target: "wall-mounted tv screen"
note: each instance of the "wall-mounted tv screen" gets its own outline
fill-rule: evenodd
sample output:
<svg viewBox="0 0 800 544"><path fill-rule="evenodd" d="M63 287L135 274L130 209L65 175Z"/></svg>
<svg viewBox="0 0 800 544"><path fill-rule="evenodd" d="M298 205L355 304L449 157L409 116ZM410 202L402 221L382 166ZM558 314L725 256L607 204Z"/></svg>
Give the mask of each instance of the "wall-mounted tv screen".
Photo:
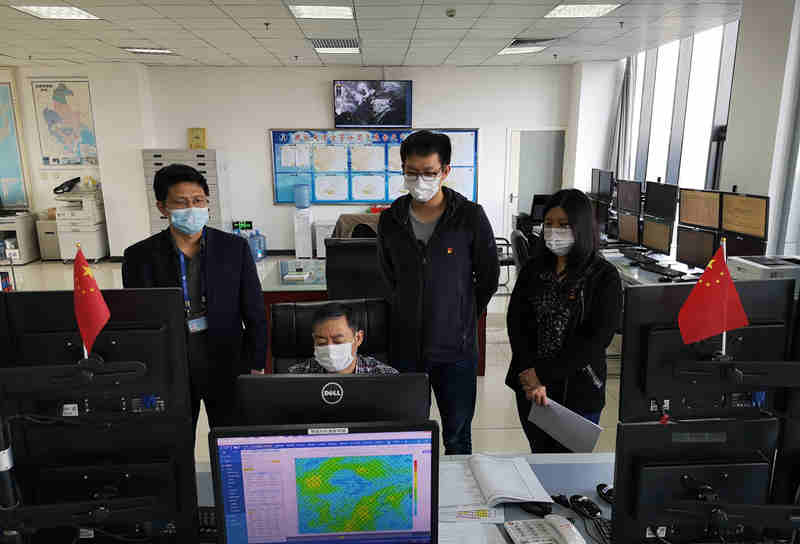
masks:
<svg viewBox="0 0 800 544"><path fill-rule="evenodd" d="M412 80L336 80L334 84L334 123L336 128L353 127L412 127Z"/></svg>

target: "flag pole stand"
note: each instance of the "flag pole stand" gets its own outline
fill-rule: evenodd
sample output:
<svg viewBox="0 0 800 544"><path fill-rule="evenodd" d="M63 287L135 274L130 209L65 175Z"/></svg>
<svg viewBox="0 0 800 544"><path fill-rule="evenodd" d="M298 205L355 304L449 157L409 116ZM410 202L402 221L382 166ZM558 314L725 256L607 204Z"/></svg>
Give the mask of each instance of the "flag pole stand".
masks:
<svg viewBox="0 0 800 544"><path fill-rule="evenodd" d="M727 350L727 331L723 331L721 339L721 350L713 355L712 358L713 361L724 362L731 362L734 360L732 356L728 355ZM727 256L726 239L723 237L721 240L721 246L723 250L723 258L725 263L727 264Z"/></svg>

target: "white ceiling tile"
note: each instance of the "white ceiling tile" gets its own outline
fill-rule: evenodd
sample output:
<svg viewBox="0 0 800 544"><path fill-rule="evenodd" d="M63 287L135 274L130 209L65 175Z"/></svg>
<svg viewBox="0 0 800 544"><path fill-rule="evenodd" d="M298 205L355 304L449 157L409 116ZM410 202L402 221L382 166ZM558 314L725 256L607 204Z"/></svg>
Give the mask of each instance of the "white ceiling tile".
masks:
<svg viewBox="0 0 800 544"><path fill-rule="evenodd" d="M462 41L462 39L431 39L421 40L416 38L410 41L412 48L448 48L451 50L459 45Z"/></svg>
<svg viewBox="0 0 800 544"><path fill-rule="evenodd" d="M320 55L324 64L329 65L355 65L362 66L362 58L360 54L326 54L324 55Z"/></svg>
<svg viewBox="0 0 800 544"><path fill-rule="evenodd" d="M520 57L523 55L503 55L501 56L496 56L488 59L481 65L486 66L517 66L522 63L522 59L516 57Z"/></svg>
<svg viewBox="0 0 800 544"><path fill-rule="evenodd" d="M581 43L596 44L601 44L628 32L628 30L614 29L603 29L587 28L570 35L569 40Z"/></svg>
<svg viewBox="0 0 800 544"><path fill-rule="evenodd" d="M674 11L670 11L668 15L675 16L708 17L726 17L732 14L738 14L740 10L739 6L727 4L686 4L676 8Z"/></svg>
<svg viewBox="0 0 800 544"><path fill-rule="evenodd" d="M462 49L471 47L480 48L492 48L499 50L507 46L513 40L510 38L499 40L493 40L471 39L468 36L461 44Z"/></svg>
<svg viewBox="0 0 800 544"><path fill-rule="evenodd" d="M241 28L235 20L225 17L213 19L181 19L180 23L186 28L192 30L240 30Z"/></svg>
<svg viewBox="0 0 800 544"><path fill-rule="evenodd" d="M355 23L352 21L340 21L300 20L300 28L308 38L355 38L357 35Z"/></svg>
<svg viewBox="0 0 800 544"><path fill-rule="evenodd" d="M122 22L130 18L154 18L159 16L159 13L149 7L141 5L130 5L128 6L98 6L91 9L92 14L103 19L109 19Z"/></svg>
<svg viewBox="0 0 800 544"><path fill-rule="evenodd" d="M445 58L446 57L435 57L428 55L416 56L418 55L407 55L403 63L404 66L438 66L442 64Z"/></svg>
<svg viewBox="0 0 800 544"><path fill-rule="evenodd" d="M623 5L608 14L609 17L635 17L657 15L663 15L681 5L677 3L661 2L655 2L644 4L636 4L632 3Z"/></svg>
<svg viewBox="0 0 800 544"><path fill-rule="evenodd" d="M226 15L216 7L209 5L208 6L198 5L187 6L183 5L150 5L159 13L164 16L176 19L188 18L189 17L196 19L203 18L218 18L223 17Z"/></svg>
<svg viewBox="0 0 800 544"><path fill-rule="evenodd" d="M408 46L410 41L409 39L401 40L364 39L362 35L361 43L362 47L369 49L392 50L401 50L405 52Z"/></svg>
<svg viewBox="0 0 800 544"><path fill-rule="evenodd" d="M493 4L487 10L483 16L493 18L509 18L530 19L542 17L550 11L550 6L534 5L521 5L499 4Z"/></svg>
<svg viewBox="0 0 800 544"><path fill-rule="evenodd" d="M436 30L441 29L468 29L472 27L478 19L474 18L461 17L449 18L425 18L420 18L420 19L416 26L417 29L432 29Z"/></svg>
<svg viewBox="0 0 800 544"><path fill-rule="evenodd" d="M492 41L495 40L512 40L518 33L501 30L469 30L465 36L465 39L470 40Z"/></svg>
<svg viewBox="0 0 800 544"><path fill-rule="evenodd" d="M265 39L302 39L304 35L294 20L286 21L287 24L276 24L278 20L273 20L268 28L264 26L263 22L256 23L254 20L240 20L236 21L254 38ZM244 21L253 21L250 25L244 24Z"/></svg>
<svg viewBox="0 0 800 544"><path fill-rule="evenodd" d="M426 5L442 5L450 7L455 7L456 9L460 6L465 5L488 6L491 2L490 0L427 0L423 3Z"/></svg>
<svg viewBox="0 0 800 544"><path fill-rule="evenodd" d="M281 53L281 56L290 57L296 55L302 56L310 54L315 55L313 48L307 40L257 40L262 46L273 52Z"/></svg>
<svg viewBox="0 0 800 544"><path fill-rule="evenodd" d="M526 29L531 26L530 20L508 19L481 17L477 21L474 27L475 30L501 30L514 33L518 33Z"/></svg>
<svg viewBox="0 0 800 544"><path fill-rule="evenodd" d="M190 5L194 7L199 6L206 6L212 4L211 0L139 0L142 4L154 6L157 5ZM131 0L126 0L129 2ZM93 1L95 0L88 0Z"/></svg>
<svg viewBox="0 0 800 544"><path fill-rule="evenodd" d="M542 18L534 21L531 27L539 30L556 31L561 32L578 30L587 26L592 22L588 19L578 19L574 18L564 19L558 19Z"/></svg>
<svg viewBox="0 0 800 544"><path fill-rule="evenodd" d="M232 17L237 19L250 18L270 19L275 18L292 19L292 15L284 5L273 5L268 4L264 5L227 5L220 8Z"/></svg>
<svg viewBox="0 0 800 544"><path fill-rule="evenodd" d="M157 29L153 30L138 30L137 32L141 35L158 42L167 41L173 42L182 41L194 41L198 39L198 36L188 31L182 30L172 30Z"/></svg>
<svg viewBox="0 0 800 544"><path fill-rule="evenodd" d="M179 29L180 25L173 20L167 18L161 17L162 18L128 19L125 24L131 28L139 30L140 29L144 30L153 29Z"/></svg>
<svg viewBox="0 0 800 544"><path fill-rule="evenodd" d="M355 16L359 21L367 19L379 19L383 20L397 18L397 19L408 18L418 18L421 6L400 6L360 6L355 9Z"/></svg>
<svg viewBox="0 0 800 544"><path fill-rule="evenodd" d="M38 19L31 15L6 6L0 6L0 21L6 22L17 21L33 21Z"/></svg>
<svg viewBox="0 0 800 544"><path fill-rule="evenodd" d="M358 20L357 25L361 34L368 32L379 32L410 33L415 27L417 23L417 19L414 18L410 19L393 19L384 21L377 19Z"/></svg>
<svg viewBox="0 0 800 544"><path fill-rule="evenodd" d="M427 4L422 7L420 14L420 19L429 18L442 18L445 14L445 10L452 8L456 9L456 18L477 18L484 14L487 10L488 6L483 4L471 5L429 5Z"/></svg>
<svg viewBox="0 0 800 544"><path fill-rule="evenodd" d="M377 39L382 40L410 39L412 35L412 31L408 29L387 29L385 30L367 30L369 31L361 30L360 29L359 34L362 39L367 40Z"/></svg>
<svg viewBox="0 0 800 544"><path fill-rule="evenodd" d="M424 0L355 0L354 4L357 8L361 6L405 6L422 5Z"/></svg>
<svg viewBox="0 0 800 544"><path fill-rule="evenodd" d="M282 63L287 66L318 66L322 65L321 60L314 54L310 56L297 56L299 57L291 56L279 57Z"/></svg>
<svg viewBox="0 0 800 544"><path fill-rule="evenodd" d="M419 39L423 40L430 39L462 39L466 34L467 30L426 30L416 29L413 35L414 39Z"/></svg>

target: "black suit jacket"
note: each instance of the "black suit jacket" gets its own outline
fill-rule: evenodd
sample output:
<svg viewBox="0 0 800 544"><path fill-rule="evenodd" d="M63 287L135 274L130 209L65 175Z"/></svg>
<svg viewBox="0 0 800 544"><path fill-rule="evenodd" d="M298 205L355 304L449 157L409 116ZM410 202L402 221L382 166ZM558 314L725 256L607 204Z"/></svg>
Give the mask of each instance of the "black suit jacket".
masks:
<svg viewBox="0 0 800 544"><path fill-rule="evenodd" d="M267 341L267 326L265 309L260 281L247 241L242 238L211 228L207 228L205 268L208 310L209 342L209 357L218 375L248 373L252 369L263 369L266 363ZM180 264L171 239L171 232L167 229L126 249L122 266L123 284L125 288L147 288L180 287L179 276Z"/></svg>

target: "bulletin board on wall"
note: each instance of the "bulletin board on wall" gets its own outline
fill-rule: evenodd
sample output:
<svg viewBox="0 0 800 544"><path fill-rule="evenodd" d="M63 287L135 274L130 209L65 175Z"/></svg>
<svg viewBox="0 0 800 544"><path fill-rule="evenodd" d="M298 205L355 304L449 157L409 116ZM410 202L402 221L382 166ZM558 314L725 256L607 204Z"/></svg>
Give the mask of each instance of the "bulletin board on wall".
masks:
<svg viewBox="0 0 800 544"><path fill-rule="evenodd" d="M294 204L294 185L306 184L311 187L311 204L386 204L405 194L400 155L400 143L416 129L274 129L269 131L269 139L272 156L274 200L275 204ZM449 136L452 144L451 172L444 184L471 200L477 202L478 162L478 129L428 129Z"/></svg>

